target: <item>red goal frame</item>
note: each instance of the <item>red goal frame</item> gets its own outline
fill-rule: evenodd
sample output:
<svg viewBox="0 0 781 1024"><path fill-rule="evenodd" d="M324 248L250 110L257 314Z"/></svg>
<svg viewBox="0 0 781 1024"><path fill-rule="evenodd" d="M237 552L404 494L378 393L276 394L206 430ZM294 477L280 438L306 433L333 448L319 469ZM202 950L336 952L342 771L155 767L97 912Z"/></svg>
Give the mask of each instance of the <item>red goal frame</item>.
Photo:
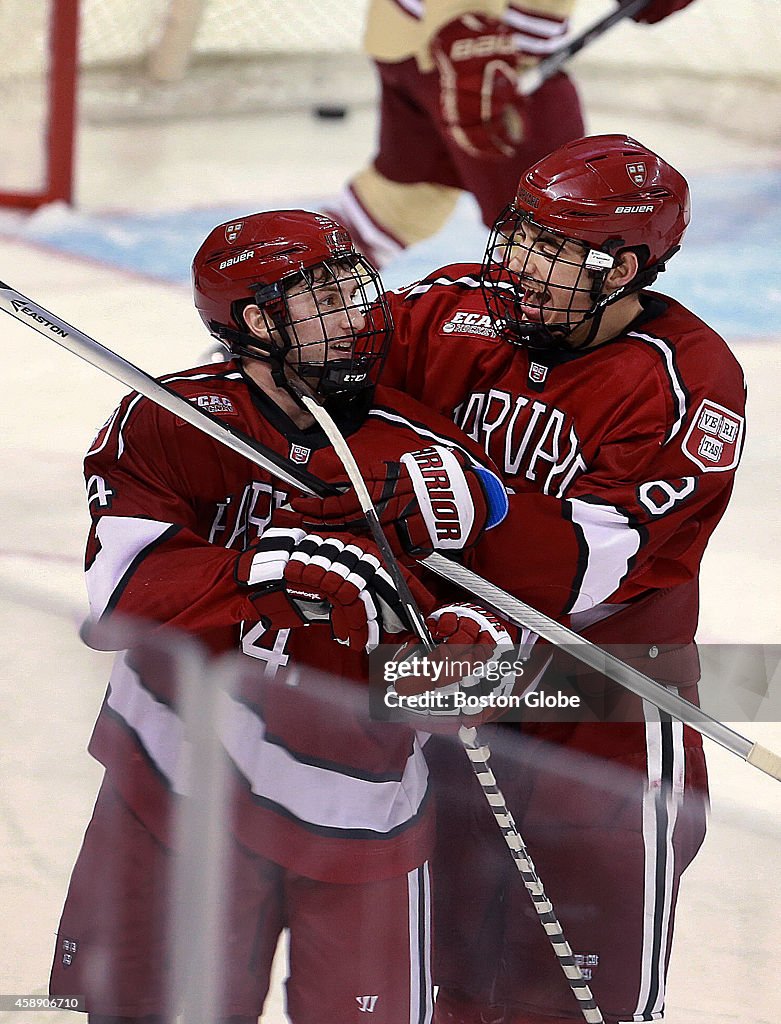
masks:
<svg viewBox="0 0 781 1024"><path fill-rule="evenodd" d="M73 197L78 46L79 0L50 0L51 6L47 48L49 56L48 82L46 90L47 108L44 122L45 140L45 156L44 179L39 189L27 191L0 191L0 205L32 209L56 200L72 201Z"/></svg>

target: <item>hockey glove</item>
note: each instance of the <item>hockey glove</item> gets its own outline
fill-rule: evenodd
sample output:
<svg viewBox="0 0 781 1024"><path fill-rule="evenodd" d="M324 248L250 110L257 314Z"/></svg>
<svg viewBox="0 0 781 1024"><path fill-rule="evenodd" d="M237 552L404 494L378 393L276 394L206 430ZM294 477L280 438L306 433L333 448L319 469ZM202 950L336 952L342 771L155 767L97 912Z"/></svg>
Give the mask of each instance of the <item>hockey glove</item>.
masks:
<svg viewBox="0 0 781 1024"><path fill-rule="evenodd" d="M683 9L690 4L693 0L651 0L651 3L641 11L632 16L635 21L640 23L653 24L658 22L670 15L678 11Z"/></svg>
<svg viewBox="0 0 781 1024"><path fill-rule="evenodd" d="M267 529L257 545L243 554L239 561L239 581L252 589L251 598L261 618L274 628L292 628L319 621L329 621L334 639L353 649L371 651L381 642L383 633L396 634L409 631L403 605L373 543L346 535L341 539L307 534L303 530ZM425 608L430 608L433 600L426 589L414 577L405 575L414 597Z"/></svg>
<svg viewBox="0 0 781 1024"><path fill-rule="evenodd" d="M476 725L502 714L506 709L497 702L497 698L509 695L515 687L516 675L524 674L521 665L508 670L501 666L503 651L505 662L514 663L513 641L507 625L491 612L475 604L450 604L434 611L426 620L433 640L439 645L426 656L427 668L419 674L399 677L393 688L402 699L401 706L410 713L429 720L420 726L430 731L450 731L464 725ZM410 696L434 689L438 695L428 702L403 701ZM402 663L411 653L421 657L419 646L407 645L394 659Z"/></svg>
<svg viewBox="0 0 781 1024"><path fill-rule="evenodd" d="M518 41L514 31L499 20L479 14L465 14L443 26L431 41L430 50L439 78L441 115L449 133L459 147L473 157L500 159L512 156L524 136L523 101L517 91L517 80L519 69Z"/></svg>
<svg viewBox="0 0 781 1024"><path fill-rule="evenodd" d="M385 462L370 468L363 477L382 524L395 524L401 550L414 555L428 554L435 550L456 551L472 546L483 532L501 522L507 514L508 501L504 485L492 471L472 463L462 452L440 445L433 445L429 448L403 455L399 462ZM300 513L307 528L327 532L340 527L355 530L363 528L363 517L356 494L351 490L339 496L324 499L295 497L292 502L293 508Z"/></svg>

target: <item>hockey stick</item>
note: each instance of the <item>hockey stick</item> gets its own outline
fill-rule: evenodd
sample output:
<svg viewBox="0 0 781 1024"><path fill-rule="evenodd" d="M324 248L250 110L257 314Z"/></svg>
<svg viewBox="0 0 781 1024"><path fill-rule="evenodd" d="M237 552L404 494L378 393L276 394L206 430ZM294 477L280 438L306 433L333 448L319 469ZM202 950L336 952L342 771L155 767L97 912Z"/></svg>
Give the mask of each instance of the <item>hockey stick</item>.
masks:
<svg viewBox="0 0 781 1024"><path fill-rule="evenodd" d="M517 625L525 626L555 645L572 644L572 654L679 720L684 721L703 735L775 778L781 780L781 756L734 731L695 706L567 628L517 599L461 565L434 553L421 561L426 567L464 589ZM272 451L161 385L148 374L4 283L0 282L0 309L130 387L280 479L306 494L321 496L334 495L337 490L300 467L286 461Z"/></svg>
<svg viewBox="0 0 781 1024"><path fill-rule="evenodd" d="M285 459L201 408L193 404L124 358L0 280L0 309L34 330L83 359L193 426L203 431L291 486L306 493L323 497L337 492L306 470L296 467Z"/></svg>
<svg viewBox="0 0 781 1024"><path fill-rule="evenodd" d="M565 647L572 656L681 721L775 779L781 780L781 756L759 744L748 739L667 688L560 623L528 605L462 565L452 561L435 552L419 562L449 582L457 584L515 625L527 628L557 647Z"/></svg>
<svg viewBox="0 0 781 1024"><path fill-rule="evenodd" d="M603 1018L591 991L566 939L552 903L547 897L530 855L489 765L490 751L487 745L479 743L476 729L462 726L459 731L459 736L488 803L513 857L517 869L531 898L533 905L585 1020L591 1024L603 1024Z"/></svg>
<svg viewBox="0 0 781 1024"><path fill-rule="evenodd" d="M461 725L458 735L474 773L529 894L533 905L585 1020L590 1024L603 1024L603 1018L591 991L566 939L551 902L547 897L528 850L490 767L490 747L480 743L476 728ZM411 593L395 556L381 526L377 512L349 445L331 416L303 382L290 381L293 389L331 442L351 482L386 567L406 608L410 624L428 651L435 647L425 621Z"/></svg>
<svg viewBox="0 0 781 1024"><path fill-rule="evenodd" d="M618 22L641 11L649 4L651 0L624 0L618 7L564 44L546 58L519 76L518 92L525 96L536 92L543 83L553 76L576 54L596 40Z"/></svg>

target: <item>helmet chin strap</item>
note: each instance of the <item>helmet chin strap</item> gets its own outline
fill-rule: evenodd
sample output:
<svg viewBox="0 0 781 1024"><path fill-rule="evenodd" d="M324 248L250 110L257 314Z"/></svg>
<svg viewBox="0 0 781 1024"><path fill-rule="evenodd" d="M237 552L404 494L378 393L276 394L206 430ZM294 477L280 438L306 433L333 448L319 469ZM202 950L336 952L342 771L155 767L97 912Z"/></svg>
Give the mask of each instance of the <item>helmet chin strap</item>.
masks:
<svg viewBox="0 0 781 1024"><path fill-rule="evenodd" d="M589 330L585 338L575 345L569 346L574 352L589 347L594 341L599 333L606 307L624 294L625 286L607 294L602 294L609 273L616 264L616 258L613 254L596 249L590 249L584 262L584 266L595 273L591 289L592 307L583 317L573 330L590 320ZM574 332L570 330L568 337Z"/></svg>
<svg viewBox="0 0 781 1024"><path fill-rule="evenodd" d="M629 293L628 286L623 286L605 295L601 294L607 274L606 270L600 283L595 283L595 287L599 288L599 293L591 311L583 317L580 324L590 321L589 331L584 339L572 348L576 351L589 347L595 340L599 332L605 312L608 306Z"/></svg>
<svg viewBox="0 0 781 1024"><path fill-rule="evenodd" d="M265 362L269 365L273 382L278 387L286 391L297 404L301 406L300 399L289 383L285 374L285 358L293 347L284 316L284 306L280 286L276 283L271 285L257 285L253 287L254 303L272 323L274 328L282 340L282 348L270 338L265 339L247 331L232 331L228 339L239 343L231 350L239 355Z"/></svg>
<svg viewBox="0 0 781 1024"><path fill-rule="evenodd" d="M289 353L293 351L293 345L284 320L280 313L269 312L275 328L284 343L282 348L270 342L269 360L272 378L277 387L287 392L299 407L306 410L306 406L301 398L301 388L291 384L286 369L293 374L311 390L309 383L305 379L299 370L286 363L286 359Z"/></svg>
<svg viewBox="0 0 781 1024"><path fill-rule="evenodd" d="M589 330L583 341L571 347L576 351L590 346L597 337L605 310L605 306L599 306L582 320L581 323L590 322Z"/></svg>

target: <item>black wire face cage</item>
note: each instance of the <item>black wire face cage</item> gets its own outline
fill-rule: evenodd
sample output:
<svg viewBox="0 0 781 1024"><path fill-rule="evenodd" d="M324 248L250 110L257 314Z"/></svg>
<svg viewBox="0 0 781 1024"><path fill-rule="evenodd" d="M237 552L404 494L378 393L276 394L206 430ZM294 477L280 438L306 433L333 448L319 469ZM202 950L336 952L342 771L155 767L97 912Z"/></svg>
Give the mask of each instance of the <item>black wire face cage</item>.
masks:
<svg viewBox="0 0 781 1024"><path fill-rule="evenodd" d="M370 263L358 255L329 260L299 272L268 288L259 290L257 298L271 341L272 361L277 361L303 379L319 397L362 390L375 384L386 356L392 330L391 313L383 296L380 278Z"/></svg>
<svg viewBox="0 0 781 1024"><path fill-rule="evenodd" d="M490 234L482 269L482 290L489 313L500 335L514 344L537 349L573 349L589 343L591 331L576 346L570 339L576 329L604 308L608 300L601 295L606 275L615 262L610 254L556 233L535 222L532 215L510 205L503 211ZM569 254L562 255L566 246Z"/></svg>

